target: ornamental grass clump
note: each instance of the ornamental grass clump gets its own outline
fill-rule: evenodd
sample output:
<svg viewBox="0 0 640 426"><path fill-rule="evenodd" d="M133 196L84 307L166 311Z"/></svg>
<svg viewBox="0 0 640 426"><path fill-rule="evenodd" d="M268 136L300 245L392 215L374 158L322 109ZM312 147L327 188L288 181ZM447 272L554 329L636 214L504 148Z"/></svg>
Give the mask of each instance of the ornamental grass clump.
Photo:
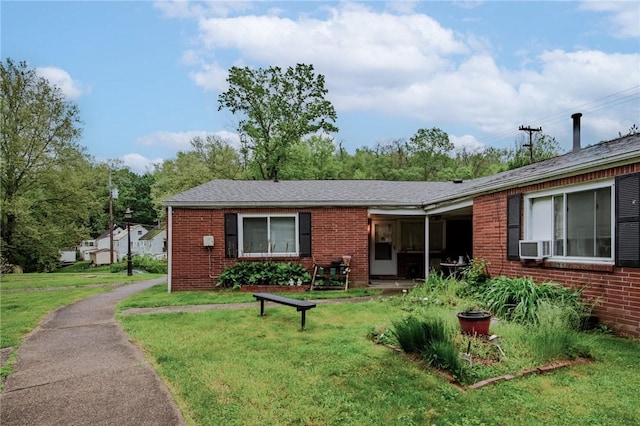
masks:
<svg viewBox="0 0 640 426"><path fill-rule="evenodd" d="M464 373L462 364L461 364L458 351L453 341L452 332L443 319L439 318L432 318L421 320L413 316L409 316L402 320L393 322L392 334L404 352L410 354L416 354L421 356L427 361L430 366L443 370L451 372L457 380L461 380Z"/></svg>
<svg viewBox="0 0 640 426"><path fill-rule="evenodd" d="M579 317L587 314L589 310L580 297L580 291L567 288L559 284L549 282L540 284L536 284L531 277L510 278L502 276L490 280L487 285L487 289L481 296L490 311L496 316L523 324L535 324L537 320L537 311L541 302L548 302L560 306L569 311L576 312Z"/></svg>
<svg viewBox="0 0 640 426"><path fill-rule="evenodd" d="M576 312L564 306L541 300L536 310L535 323L527 325L527 332L522 335L523 342L529 348L532 358L538 362L546 362L559 359L572 359L578 357L591 357L591 350L588 344L578 335Z"/></svg>

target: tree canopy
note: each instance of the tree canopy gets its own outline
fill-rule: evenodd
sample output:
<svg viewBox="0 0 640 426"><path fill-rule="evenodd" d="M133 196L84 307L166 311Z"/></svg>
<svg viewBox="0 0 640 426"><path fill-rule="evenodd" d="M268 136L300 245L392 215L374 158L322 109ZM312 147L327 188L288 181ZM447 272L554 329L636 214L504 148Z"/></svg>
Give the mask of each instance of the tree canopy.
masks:
<svg viewBox="0 0 640 426"><path fill-rule="evenodd" d="M337 117L334 107L326 98L327 92L324 76L315 73L312 65L298 64L294 67L288 67L285 72L279 67L275 67L252 69L248 67L231 67L227 81L230 87L218 96L219 110L226 108L234 114L241 114L237 130L255 168L261 179L277 179L279 173L288 162L292 146L298 143L306 136L321 132L329 133L339 131L333 123Z"/></svg>
<svg viewBox="0 0 640 426"><path fill-rule="evenodd" d="M24 62L17 63L8 59L0 65L1 105L0 169L1 195L0 199L1 219L2 256L10 263L20 265L27 269L42 267L55 261L59 249L76 244L86 233L86 226L91 210L98 208L91 192L91 166L89 157L77 142L81 134L78 106L66 101L60 90L39 76Z"/></svg>

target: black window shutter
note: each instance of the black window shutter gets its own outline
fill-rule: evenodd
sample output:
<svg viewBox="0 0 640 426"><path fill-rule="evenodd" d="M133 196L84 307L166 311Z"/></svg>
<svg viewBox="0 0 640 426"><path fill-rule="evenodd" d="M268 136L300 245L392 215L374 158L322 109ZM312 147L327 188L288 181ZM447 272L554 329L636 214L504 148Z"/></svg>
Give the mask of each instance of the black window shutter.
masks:
<svg viewBox="0 0 640 426"><path fill-rule="evenodd" d="M616 177L615 204L616 214L616 265L624 267L640 267L640 173L635 173Z"/></svg>
<svg viewBox="0 0 640 426"><path fill-rule="evenodd" d="M311 250L312 246L311 241L311 213L307 212L299 213L298 223L299 233L300 257L311 257Z"/></svg>
<svg viewBox="0 0 640 426"><path fill-rule="evenodd" d="M238 237L237 214L233 213L225 213L224 218L225 230L224 228L225 238L225 258L234 258L238 257Z"/></svg>
<svg viewBox="0 0 640 426"><path fill-rule="evenodd" d="M519 251L519 242L521 234L521 218L522 198L521 194L508 196L507 203L507 260L520 260Z"/></svg>

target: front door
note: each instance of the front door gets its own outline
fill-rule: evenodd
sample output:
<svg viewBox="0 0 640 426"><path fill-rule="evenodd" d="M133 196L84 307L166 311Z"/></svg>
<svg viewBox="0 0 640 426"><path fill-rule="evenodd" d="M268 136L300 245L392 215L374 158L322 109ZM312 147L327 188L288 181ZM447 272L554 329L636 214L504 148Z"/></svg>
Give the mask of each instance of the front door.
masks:
<svg viewBox="0 0 640 426"><path fill-rule="evenodd" d="M395 223L392 221L373 221L372 224L370 239L371 239L370 262L370 275L397 275L397 262L395 238L395 231L394 233Z"/></svg>

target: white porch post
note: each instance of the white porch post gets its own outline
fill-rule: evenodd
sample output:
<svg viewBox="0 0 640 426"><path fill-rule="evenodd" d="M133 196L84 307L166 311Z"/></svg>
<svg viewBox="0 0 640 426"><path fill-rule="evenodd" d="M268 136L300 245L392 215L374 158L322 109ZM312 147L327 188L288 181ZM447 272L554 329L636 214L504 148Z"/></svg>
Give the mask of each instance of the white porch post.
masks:
<svg viewBox="0 0 640 426"><path fill-rule="evenodd" d="M429 235L430 232L429 227L430 220L428 215L425 215L425 227L424 225L425 232L424 239L425 237L424 250L424 266L425 264L424 271L424 276L425 280L428 279L430 270L430 258Z"/></svg>
<svg viewBox="0 0 640 426"><path fill-rule="evenodd" d="M171 293L172 287L172 226L172 207L168 205L167 212L167 251L168 273L168 293Z"/></svg>

